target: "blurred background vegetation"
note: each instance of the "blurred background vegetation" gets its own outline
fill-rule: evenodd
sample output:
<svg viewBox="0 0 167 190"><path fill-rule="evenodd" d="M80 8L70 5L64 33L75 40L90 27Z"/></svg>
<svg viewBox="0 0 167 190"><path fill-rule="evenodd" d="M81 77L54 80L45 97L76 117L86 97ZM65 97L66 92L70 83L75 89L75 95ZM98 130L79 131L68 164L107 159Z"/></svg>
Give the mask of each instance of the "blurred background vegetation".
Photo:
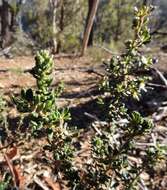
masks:
<svg viewBox="0 0 167 190"><path fill-rule="evenodd" d="M9 47L11 47L10 52L17 54L29 54L38 49L47 49L55 48L55 53L77 53L81 49L85 28L87 24L89 14L92 7L91 0L0 0L0 24L1 33L0 38L0 45L2 49ZM146 2L141 0L100 0L93 26L89 40L88 45L94 47L94 49L100 47L105 47L114 51L121 50L125 40L131 37L131 24L133 16L133 7ZM167 34L166 30L167 24L167 0L151 0L147 2L157 6L151 18L151 22L150 26L153 37L155 40L154 44L165 47L167 42Z"/></svg>

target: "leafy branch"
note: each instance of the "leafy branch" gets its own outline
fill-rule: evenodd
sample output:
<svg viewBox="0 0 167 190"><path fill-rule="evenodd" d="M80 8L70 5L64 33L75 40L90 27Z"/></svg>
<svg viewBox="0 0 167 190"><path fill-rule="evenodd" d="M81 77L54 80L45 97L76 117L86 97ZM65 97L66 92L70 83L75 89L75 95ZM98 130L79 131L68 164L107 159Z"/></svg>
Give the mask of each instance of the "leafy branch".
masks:
<svg viewBox="0 0 167 190"><path fill-rule="evenodd" d="M58 88L53 89L51 88L51 84L53 80L52 76L51 76L53 68L53 59L50 55L49 52L43 50L38 52L35 58L35 66L31 71L32 76L36 79L37 89L38 90L34 90L30 88L28 89L22 89L21 92L20 97L13 97L13 101L15 104L19 112L23 113L27 113L29 118L30 118L30 125L32 128L34 132L41 129L45 127L52 130L56 127L56 125L62 124L64 121L69 119L70 117L69 113L67 109L59 109L56 105L56 101L63 89L61 84L56 87Z"/></svg>

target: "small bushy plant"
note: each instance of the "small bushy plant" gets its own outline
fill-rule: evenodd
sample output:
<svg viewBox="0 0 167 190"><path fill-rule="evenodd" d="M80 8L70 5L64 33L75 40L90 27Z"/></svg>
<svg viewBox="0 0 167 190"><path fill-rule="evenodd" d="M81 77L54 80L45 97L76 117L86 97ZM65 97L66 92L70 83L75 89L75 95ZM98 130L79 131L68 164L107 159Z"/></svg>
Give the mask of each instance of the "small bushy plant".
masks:
<svg viewBox="0 0 167 190"><path fill-rule="evenodd" d="M139 100L143 90L146 91L145 86L146 81L150 78L143 74L142 73L149 70L153 63L153 59L145 57L141 52L140 49L144 45L149 42L151 38L148 27L149 15L153 8L150 6L145 6L140 9L135 8L135 16L133 24L134 38L125 43L126 47L126 52L119 56L111 58L107 64L106 75L104 78L101 88L107 96L107 102L104 101L104 104L107 104L108 116L106 119L108 121L108 125L103 127L99 127L94 138L92 138L91 145L91 158L86 166L86 172L83 179L84 189L115 190L115 189L134 190L139 189L139 183L141 179L141 174L145 171L149 171L149 167L154 167L158 161L162 158L165 153L164 147L159 146L159 142L154 142L153 145L144 150L137 146L137 142L141 137L145 137L146 134L150 134L154 125L151 120L142 117L141 114L135 111L131 112L128 108L127 104L130 99L134 99Z"/></svg>
<svg viewBox="0 0 167 190"><path fill-rule="evenodd" d="M7 175L5 175L1 178L0 185L0 190L5 190L9 189L10 183L11 178Z"/></svg>
<svg viewBox="0 0 167 190"><path fill-rule="evenodd" d="M148 27L149 15L152 10L152 6L144 6L140 9L135 8L135 16L133 24L134 35L133 39L125 43L126 47L126 52L119 56L112 58L107 64L106 75L102 83L101 88L105 95L107 94L107 102L103 101L107 109L108 113L106 119L107 123L104 127L103 124L97 126L95 134L91 139L90 143L91 147L91 152L86 163L81 163L83 167L78 168L76 164L75 155L76 151L73 145L73 136L69 130L63 125L64 120L69 119L69 111L60 109L56 105L56 101L62 90L61 84L55 89L51 89L52 78L53 60L47 51L42 51L38 52L35 58L36 63L31 73L36 80L37 85L37 89L23 89L19 97L13 97L13 100L19 112L24 113L28 115L30 125L35 132L46 128L49 136L48 141L49 145L44 147L53 152L53 156L55 160L55 171L58 181L64 180L69 188L75 190L115 190L119 189L128 190L137 190L142 179L141 174L144 172L149 172L151 168L154 168L157 162L161 160L166 152L165 147L160 146L160 142L153 140L152 146L148 145L146 148L141 148L137 143L141 138L146 140L146 136L150 135L154 126L151 120L144 118L141 114L136 111L131 111L128 106L129 100L134 99L139 100L141 95L142 91L146 91L145 85L149 77L145 74L150 68L154 61L152 58L144 56L139 49L149 42L151 38Z"/></svg>
<svg viewBox="0 0 167 190"><path fill-rule="evenodd" d="M0 182L0 190L6 190L8 186L8 182Z"/></svg>
<svg viewBox="0 0 167 190"><path fill-rule="evenodd" d="M151 57L146 57L141 53L140 48L144 45L150 41L151 37L149 33L149 29L147 27L149 19L148 15L152 8L145 7L139 11L136 7L135 10L135 17L133 22L134 38L130 40L125 43L126 47L126 52L119 56L114 57L106 63L107 67L106 71L107 73L104 79L101 88L106 92L104 93L109 93L110 97L109 108L109 114L112 120L118 119L124 115L126 116L127 110L125 106L125 102L132 98L139 100L142 91L145 90L145 82L149 79L148 76L145 76L141 73L146 73L152 65L154 61Z"/></svg>
<svg viewBox="0 0 167 190"><path fill-rule="evenodd" d="M7 136L6 136L8 132L8 125L7 114L8 112L7 103L5 99L3 94L0 94L0 143L4 143L5 140Z"/></svg>
<svg viewBox="0 0 167 190"><path fill-rule="evenodd" d="M0 125L1 125L6 127L7 123L7 118L6 107L7 105L5 100L2 94L0 94Z"/></svg>
<svg viewBox="0 0 167 190"><path fill-rule="evenodd" d="M35 58L35 66L31 71L32 76L36 79L37 89L35 90L31 88L27 89L22 89L21 92L20 97L13 97L13 100L16 106L18 111L22 113L27 113L30 121L30 125L33 129L33 131L37 131L45 127L51 131L54 130L55 126L58 124L62 124L64 121L69 119L70 117L69 113L67 109L62 109L60 110L56 105L56 101L58 97L62 91L62 85L58 85L57 88L53 89L51 87L52 79L53 81L51 74L52 74L53 66L53 59L50 55L48 51L43 51L43 50L38 52Z"/></svg>
<svg viewBox="0 0 167 190"><path fill-rule="evenodd" d="M54 170L54 174L56 175L58 181L63 182L61 183L65 182L67 187L68 186L71 190L71 188L76 189L80 183L80 177L78 168L76 166L76 159L75 161L76 153L76 149L74 145L74 137L77 133L64 127L65 128L60 128L55 131L54 130L53 138L49 141L49 145L48 147L51 152L52 150L54 160L55 160Z"/></svg>
<svg viewBox="0 0 167 190"><path fill-rule="evenodd" d="M55 162L55 173L57 178L61 180L65 178L66 180L70 181L69 178L70 174L74 174L73 163L74 156L74 152L73 139L70 130L69 131L63 121L70 119L70 115L68 109L61 109L56 106L56 101L63 89L62 84L58 85L57 88L53 89L51 88L51 84L53 79L51 75L53 70L53 59L50 55L48 51L42 51L37 52L35 59L35 67L31 71L32 76L36 79L37 89L35 90L31 88L21 90L21 93L19 97L12 97L17 109L20 113L27 114L28 120L32 128L35 135L40 131L44 129L47 129L44 134L47 137L48 143L42 148L52 151Z"/></svg>
<svg viewBox="0 0 167 190"><path fill-rule="evenodd" d="M61 141L58 141L55 137L52 143L52 148L54 152L55 159L59 165L56 165L57 173L63 173L61 179L68 181L68 185L71 189L80 190L114 190L118 189L131 190L138 190L142 179L140 175L144 172L149 172L164 156L166 152L165 147L159 145L159 142L153 142L152 145L144 149L138 146L137 142L142 138L146 138L151 132L154 126L151 120L145 118L139 113L135 111L131 112L128 108L127 103L130 99L135 99L139 100L141 95L142 90L146 91L145 84L149 77L142 74L149 70L155 60L148 58L141 54L140 49L143 45L149 42L151 38L147 27L148 21L148 17L152 10L152 7L145 6L140 9L135 8L135 17L133 25L134 33L134 39L126 42L126 52L119 56L112 58L107 65L106 73L101 88L110 100L107 104L108 116L106 119L109 123L103 127L100 125L97 130L91 141L91 153L90 157L81 169L77 168L74 157L75 150L72 147L72 140L71 136L64 135L60 137Z"/></svg>

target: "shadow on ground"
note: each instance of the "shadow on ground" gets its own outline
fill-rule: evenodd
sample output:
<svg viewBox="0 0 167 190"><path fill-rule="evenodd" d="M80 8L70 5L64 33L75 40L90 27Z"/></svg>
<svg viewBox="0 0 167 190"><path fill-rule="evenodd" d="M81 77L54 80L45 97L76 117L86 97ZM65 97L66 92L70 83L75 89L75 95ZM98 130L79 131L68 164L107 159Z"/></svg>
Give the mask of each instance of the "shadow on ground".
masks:
<svg viewBox="0 0 167 190"><path fill-rule="evenodd" d="M94 99L76 106L70 108L70 112L72 117L71 121L69 123L70 126L76 126L77 128L81 128L85 129L88 128L95 119L94 119L90 117L85 114L86 113L90 114L91 112L91 115L100 119L103 119L104 115L103 109L102 108L98 103L98 99Z"/></svg>

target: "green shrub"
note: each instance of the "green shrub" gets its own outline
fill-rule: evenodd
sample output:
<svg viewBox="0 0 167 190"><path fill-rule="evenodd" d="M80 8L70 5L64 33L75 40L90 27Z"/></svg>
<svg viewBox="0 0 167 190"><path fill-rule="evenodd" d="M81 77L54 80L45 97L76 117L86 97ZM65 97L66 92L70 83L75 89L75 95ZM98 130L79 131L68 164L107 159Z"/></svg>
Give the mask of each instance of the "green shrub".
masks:
<svg viewBox="0 0 167 190"><path fill-rule="evenodd" d="M4 100L3 95L0 95L0 125L5 126L6 128L7 124L7 118L6 107L7 107L5 99Z"/></svg>
<svg viewBox="0 0 167 190"><path fill-rule="evenodd" d="M134 38L126 43L126 52L119 56L112 58L107 64L106 75L101 86L101 88L108 97L107 102L103 101L108 111L108 117L105 119L108 121L108 125L103 127L97 126L100 127L96 131L95 137L92 138L91 145L91 158L87 164L86 167L85 177L83 179L84 189L114 190L118 188L128 190L139 189L139 184L141 179L141 175L144 171L149 172L149 169L154 167L158 161L160 161L165 153L165 147L160 146L159 142L155 142L150 146L143 150L137 143L140 138L143 138L150 134L154 125L151 120L142 117L141 114L136 111L132 112L128 109L127 102L131 99L139 100L142 90L146 91L145 84L149 77L139 73L144 73L149 70L153 63L152 58L147 58L141 54L140 49L143 45L149 42L151 38L147 25L149 20L149 15L153 8L145 6L140 9L135 8L135 16L133 24Z"/></svg>
<svg viewBox="0 0 167 190"><path fill-rule="evenodd" d="M7 103L6 99L5 99L3 94L0 94L0 143L4 144L3 143L5 142L7 135L9 131L8 130L8 110Z"/></svg>
<svg viewBox="0 0 167 190"><path fill-rule="evenodd" d="M16 106L18 111L22 113L27 113L28 116L30 121L30 125L33 129L33 131L37 131L45 127L46 128L52 131L58 125L62 124L64 121L69 119L70 117L69 113L67 109L59 109L56 105L56 100L59 96L62 91L62 85L58 85L56 89L51 89L52 78L51 76L53 68L53 60L52 58L47 51L39 51L36 56L35 59L35 67L32 69L31 73L36 80L37 87L37 91L30 88L25 90L25 89L21 90L21 93L19 97L13 97L13 100Z"/></svg>
<svg viewBox="0 0 167 190"><path fill-rule="evenodd" d="M6 190L8 186L8 184L4 182L0 182L0 190Z"/></svg>
<svg viewBox="0 0 167 190"><path fill-rule="evenodd" d="M9 176L7 179L2 179L4 180L0 181L0 190L7 190L9 188L10 178Z"/></svg>
<svg viewBox="0 0 167 190"><path fill-rule="evenodd" d="M134 22L133 23L134 35L134 39L130 40L125 43L126 47L126 52L120 56L114 57L107 63L107 67L106 71L107 73L103 81L101 88L107 93L111 96L111 101L109 102L110 106L110 115L112 120L118 119L124 115L126 115L127 109L126 111L125 103L128 99L133 97L134 99L139 100L142 91L145 90L145 82L149 79L148 76L145 76L139 73L144 71L148 71L153 62L153 58L147 58L139 52L142 46L150 41L151 37L149 33L149 29L147 27L149 17L146 15L149 14L150 9L146 7L142 8L144 9L138 10L136 9Z"/></svg>
<svg viewBox="0 0 167 190"><path fill-rule="evenodd" d="M61 109L56 106L56 101L62 91L62 84L58 85L57 88L53 89L51 87L52 80L53 80L51 75L53 70L53 59L47 51L39 51L35 58L35 67L31 71L32 76L36 79L37 89L35 90L30 88L25 90L25 89L21 90L20 97L13 97L13 100L16 106L18 111L22 114L27 114L24 116L28 117L29 125L33 130L33 134L38 135L38 133L44 129L46 129L43 134L47 137L48 143L43 148L48 150L52 152L56 163L55 168L56 166L55 173L59 179L62 175L67 181L70 175L74 173L72 168L73 168L74 151L75 151L73 144L73 140L71 132L67 128L65 124L64 126L64 121L70 119L70 115L67 109Z"/></svg>
<svg viewBox="0 0 167 190"><path fill-rule="evenodd" d="M154 125L151 120L145 118L139 113L135 111L131 112L127 106L128 99L135 99L139 100L142 90L145 90L145 83L150 78L139 73L146 73L140 71L148 71L153 62L152 58L147 58L140 53L140 47L149 42L151 38L147 27L148 21L148 15L151 13L152 7L147 7L145 6L139 10L135 8L135 17L133 27L135 33L134 38L126 43L126 52L119 56L112 58L107 65L106 73L101 88L110 100L107 105L108 116L105 120L109 123L105 126L101 125L97 126L95 135L91 138L91 154L87 161L82 165L82 169L76 166L74 157L75 150L72 145L73 137L65 132L66 135L59 137L59 141L54 137L51 145L56 160L59 164L56 168L57 174L63 174L57 176L64 176L60 179L65 179L68 183L69 189L82 190L114 190L118 189L131 190L139 189L139 186L142 179L140 175L144 172L148 172L156 166L157 162L164 158L166 152L166 148L160 145L160 142L154 142L146 147L146 149L141 148L138 144L138 142L141 138L145 138L150 135Z"/></svg>
<svg viewBox="0 0 167 190"><path fill-rule="evenodd" d="M76 189L77 186L80 186L80 178L79 171L76 165L76 158L75 160L76 154L76 149L74 145L75 140L74 136L78 134L76 133L78 132L70 130L65 127L61 128L57 128L57 129L53 134L53 138L50 139L47 147L53 154L53 158L55 159L54 172L55 176L56 174L57 179L63 183L65 182L66 186L68 186L71 190L71 188Z"/></svg>
<svg viewBox="0 0 167 190"><path fill-rule="evenodd" d="M51 75L53 67L53 61L48 52L44 51L38 52L35 58L36 62L35 66L31 72L37 83L37 90L30 89L22 90L19 97L12 97L17 108L20 113L26 113L29 119L31 126L35 132L42 129L47 129L48 140L49 144L45 147L52 151L55 161L55 173L58 180L64 180L69 188L75 190L114 190L118 189L131 190L139 189L139 186L142 179L141 174L149 171L156 166L156 163L163 159L166 152L166 148L160 145L160 142L153 140L152 144L147 146L145 149L140 147L140 139L146 139L151 133L154 126L151 120L145 118L139 113L135 111L132 112L128 109L127 102L132 99L140 100L142 90L146 91L145 84L149 78L148 76L143 74L150 69L153 63L153 58L148 58L141 54L140 49L143 45L149 42L151 38L147 25L149 20L149 15L152 11L152 7L145 6L140 9L135 8L135 16L133 24L134 38L126 43L126 52L119 56L112 58L107 64L106 75L101 85L101 89L108 98L104 103L107 108L108 113L106 119L108 125L101 124L95 127L96 131L91 140L91 153L86 163L81 163L83 167L79 169L76 164L75 155L76 151L73 144L75 134L71 134L63 124L65 120L69 119L69 113L66 109L62 110L56 106L56 100L59 96L62 90L61 84L54 90L51 89L52 78Z"/></svg>

